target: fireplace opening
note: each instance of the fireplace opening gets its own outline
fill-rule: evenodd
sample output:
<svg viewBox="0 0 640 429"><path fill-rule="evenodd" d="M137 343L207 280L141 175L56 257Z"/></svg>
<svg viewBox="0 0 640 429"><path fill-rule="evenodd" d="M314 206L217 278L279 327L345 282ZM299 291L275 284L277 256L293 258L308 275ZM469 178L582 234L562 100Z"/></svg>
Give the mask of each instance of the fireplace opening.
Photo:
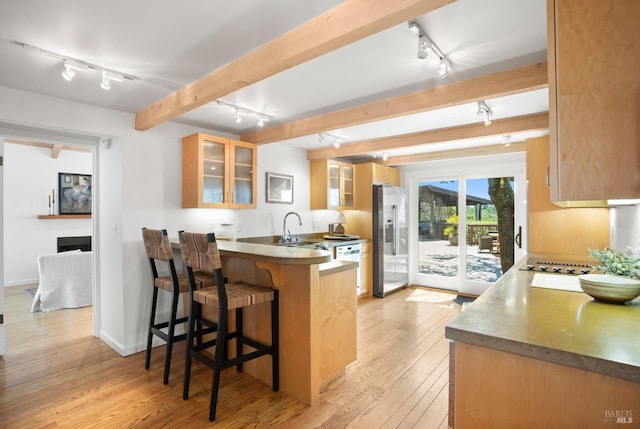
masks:
<svg viewBox="0 0 640 429"><path fill-rule="evenodd" d="M74 237L57 237L57 253L68 251L76 250L80 250L84 252L91 251L91 236L78 236Z"/></svg>

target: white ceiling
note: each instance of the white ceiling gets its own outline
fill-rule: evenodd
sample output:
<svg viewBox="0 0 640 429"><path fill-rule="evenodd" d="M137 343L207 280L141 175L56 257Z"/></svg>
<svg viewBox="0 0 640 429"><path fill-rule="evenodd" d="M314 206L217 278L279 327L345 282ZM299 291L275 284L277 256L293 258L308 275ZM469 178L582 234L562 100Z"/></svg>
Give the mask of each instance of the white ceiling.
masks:
<svg viewBox="0 0 640 429"><path fill-rule="evenodd" d="M257 48L342 2L337 0L244 0L240 1L164 0L112 0L105 2L78 0L0 0L0 85L133 113L137 112L201 77ZM300 65L224 97L224 101L273 116L267 127L437 86L546 60L546 0L460 0L416 19L454 65L446 79L437 79L438 62L432 52L426 60L416 58L417 40L405 23ZM479 122L474 103L331 131L349 142ZM174 121L238 135L258 130L255 121L234 122L233 109L213 103L185 114ZM100 89L100 75L95 71L80 72L71 83L61 79L62 65L60 60L25 50L14 42L19 42L138 77L133 81L113 82L110 92ZM548 109L547 89L485 101L493 111L494 119L544 112ZM501 143L501 136L388 151L390 156ZM287 140L283 144L309 149L328 145L318 143L318 134ZM521 133L511 137L514 142L542 133Z"/></svg>

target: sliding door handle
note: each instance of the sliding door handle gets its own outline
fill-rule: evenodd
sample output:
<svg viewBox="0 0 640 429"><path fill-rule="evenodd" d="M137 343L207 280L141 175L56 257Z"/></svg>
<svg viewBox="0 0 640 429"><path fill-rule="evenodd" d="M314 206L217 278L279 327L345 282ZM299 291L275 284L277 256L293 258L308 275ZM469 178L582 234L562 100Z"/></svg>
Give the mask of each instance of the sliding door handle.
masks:
<svg viewBox="0 0 640 429"><path fill-rule="evenodd" d="M518 246L518 248L522 248L522 228L520 225L518 228L518 233L517 233L515 238L515 242Z"/></svg>

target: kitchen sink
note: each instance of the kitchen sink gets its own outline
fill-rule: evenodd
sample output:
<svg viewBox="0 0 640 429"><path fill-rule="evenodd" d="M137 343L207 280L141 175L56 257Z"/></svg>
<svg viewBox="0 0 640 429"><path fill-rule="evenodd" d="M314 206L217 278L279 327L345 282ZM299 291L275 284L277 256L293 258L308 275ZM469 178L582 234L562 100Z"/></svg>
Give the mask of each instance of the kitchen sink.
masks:
<svg viewBox="0 0 640 429"><path fill-rule="evenodd" d="M304 248L315 249L317 244L316 242L300 241L293 241L295 242L277 243L278 246Z"/></svg>
<svg viewBox="0 0 640 429"><path fill-rule="evenodd" d="M315 247L316 243L312 242L298 241L300 242L292 242L282 243L278 244L287 247L303 247L308 246Z"/></svg>

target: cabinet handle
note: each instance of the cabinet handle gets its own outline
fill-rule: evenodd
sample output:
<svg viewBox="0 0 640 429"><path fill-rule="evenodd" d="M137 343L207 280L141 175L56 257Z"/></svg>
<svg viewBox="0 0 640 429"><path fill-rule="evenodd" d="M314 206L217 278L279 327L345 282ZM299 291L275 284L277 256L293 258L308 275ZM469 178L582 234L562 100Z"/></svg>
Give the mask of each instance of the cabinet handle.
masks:
<svg viewBox="0 0 640 429"><path fill-rule="evenodd" d="M518 233L516 234L515 241L519 248L522 248L522 226L519 226L518 229Z"/></svg>
<svg viewBox="0 0 640 429"><path fill-rule="evenodd" d="M546 183L547 187L551 188L550 187L550 166L547 166Z"/></svg>

